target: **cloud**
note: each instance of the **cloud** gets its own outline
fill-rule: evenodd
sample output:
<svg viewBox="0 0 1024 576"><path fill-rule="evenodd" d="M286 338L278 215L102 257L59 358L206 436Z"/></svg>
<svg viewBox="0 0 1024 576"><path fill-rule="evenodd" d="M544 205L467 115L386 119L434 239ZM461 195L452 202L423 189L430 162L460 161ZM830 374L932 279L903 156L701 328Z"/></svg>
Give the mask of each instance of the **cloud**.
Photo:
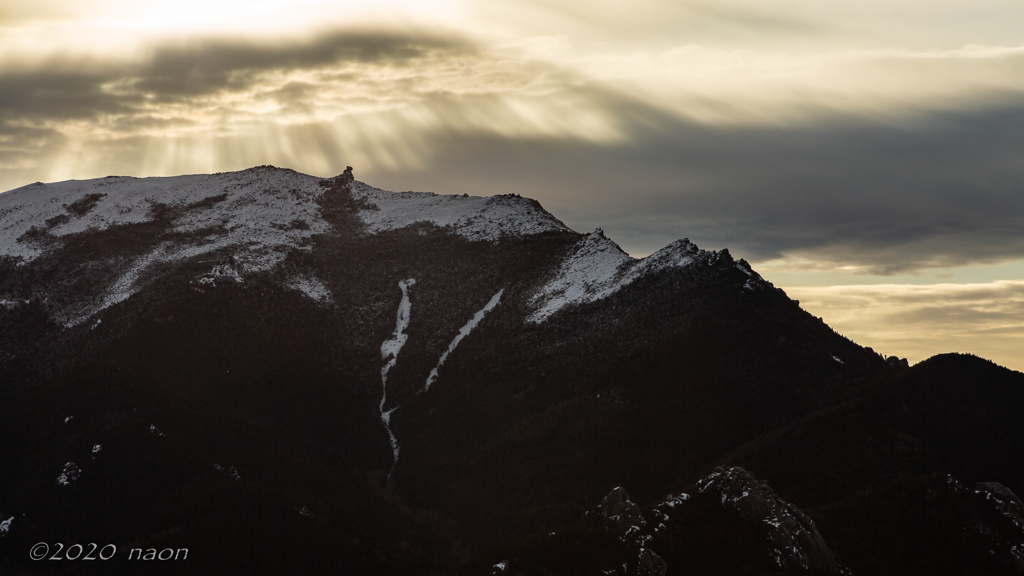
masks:
<svg viewBox="0 0 1024 576"><path fill-rule="evenodd" d="M915 363L938 353L951 352L971 352L1011 368L1024 371L1024 362L1020 355L1024 340L1024 280L974 284L836 286L824 288L789 288L786 293L801 301L801 306L814 314L823 316L829 324L839 332L859 343L872 346L881 353L905 356Z"/></svg>
<svg viewBox="0 0 1024 576"><path fill-rule="evenodd" d="M311 70L326 71L352 66L373 67L405 67L439 55L449 59L472 53L476 49L466 40L422 32L366 31L339 30L299 40L258 41L247 39L213 38L164 43L150 48L138 59L84 59L70 55L53 56L34 66L19 66L16 62L0 68L0 121L6 124L72 120L96 120L106 115L149 114L157 108L175 104L203 106L202 100L228 92L243 93L259 85L278 83L291 84L290 78ZM279 78L267 79L275 73Z"/></svg>
<svg viewBox="0 0 1024 576"><path fill-rule="evenodd" d="M180 45L163 45L156 47L130 82L138 90L168 98L180 95L207 94L227 89L237 90L247 88L258 80L260 74L269 71L293 72L346 64L405 66L439 52L449 59L475 50L470 43L462 39L422 33L334 31L306 41L266 42L214 39L186 42Z"/></svg>
<svg viewBox="0 0 1024 576"><path fill-rule="evenodd" d="M83 2L66 2L62 0L38 0L31 3L21 2L17 0L0 0L0 21L9 26L13 24L54 20L69 20L81 17L89 13L89 7Z"/></svg>
<svg viewBox="0 0 1024 576"><path fill-rule="evenodd" d="M885 0L849 0L825 3L813 0L638 0L634 2L590 2L583 0L560 0L556 2L541 0L473 0L474 8L489 20L498 20L528 35L563 33L571 35L583 43L622 44L645 49L681 41L732 48L754 48L763 52L777 49L792 52L804 50L899 47L914 49L952 48L974 43L1011 44L1021 42L1018 23L1024 15L1024 7L1011 0L998 0L981 3L904 1L897 6Z"/></svg>
<svg viewBox="0 0 1024 576"><path fill-rule="evenodd" d="M1024 106L1008 104L965 111L939 111L919 116L909 127L847 115L794 126L716 126L686 120L599 86L583 85L532 95L510 87L487 93L423 92L398 106L322 119L307 112L328 100L318 85L291 82L264 95L277 102L274 115L294 113L299 120L282 125L254 116L225 125L201 122L181 111L181 116L153 114L126 115L119 135L94 139L86 150L75 146L61 131L45 130L26 137L10 134L0 155L7 163L45 162L45 175L17 172L24 182L125 173L144 175L233 170L267 162L321 175L337 174L347 165L355 166L360 179L390 189L479 194L518 193L535 197L570 225L585 231L600 226L632 253L647 254L684 235L707 248L729 247L734 254L759 263L782 258L793 268L807 262L820 269L851 268L876 275L911 271L926 268L1024 259L1024 163ZM374 95L387 87L361 87L362 79L350 84L352 92L366 91L362 101L346 100L345 105L380 106Z"/></svg>
<svg viewBox="0 0 1024 576"><path fill-rule="evenodd" d="M909 127L846 115L795 126L715 126L688 121L607 92L594 98L615 111L616 127L625 137L607 142L585 142L555 138L499 138L492 135L437 132L428 137L430 158L423 169L372 170L377 183L401 189L418 188L454 192L517 192L536 197L568 223L582 230L601 226L634 254L647 254L684 235L706 247L729 247L734 254L760 262L781 258L802 259L823 268L858 267L865 273L889 274L926 268L1024 259L1024 196L1021 189L1024 173L1024 106L1009 103L975 110L922 114Z"/></svg>
<svg viewBox="0 0 1024 576"><path fill-rule="evenodd" d="M647 254L683 235L712 249L726 247L746 259L885 274L1024 258L1024 162L1024 108L1018 71L1024 68L1024 50L1011 48L915 53L889 51L792 57L688 47L636 58L545 59L543 51L492 47L437 31L336 30L313 35L263 40L217 37L159 43L122 58L51 57L43 66L10 61L0 67L0 190L34 181L122 174L152 175L233 170L267 162L328 176L352 164L371 183L390 188L480 194L515 192L535 197L579 230L601 226L634 254Z"/></svg>
<svg viewBox="0 0 1024 576"><path fill-rule="evenodd" d="M634 2L463 0L351 2L341 10L329 0L233 2L92 0L85 2L0 0L0 191L33 182L127 174L141 176L223 171L270 163L324 176L355 165L357 178L388 189L478 194L517 193L537 198L568 225L584 231L601 226L630 253L644 256L685 235L706 248L723 248L766 268L857 271L869 275L913 274L924 269L1024 260L1024 54L1019 29L1024 3L999 0L979 7L962 3L864 1L823 3L818 0L641 0ZM918 360L940 351L971 350L1016 368L1024 333L1019 282L961 286L794 288L789 292L844 333L881 350Z"/></svg>

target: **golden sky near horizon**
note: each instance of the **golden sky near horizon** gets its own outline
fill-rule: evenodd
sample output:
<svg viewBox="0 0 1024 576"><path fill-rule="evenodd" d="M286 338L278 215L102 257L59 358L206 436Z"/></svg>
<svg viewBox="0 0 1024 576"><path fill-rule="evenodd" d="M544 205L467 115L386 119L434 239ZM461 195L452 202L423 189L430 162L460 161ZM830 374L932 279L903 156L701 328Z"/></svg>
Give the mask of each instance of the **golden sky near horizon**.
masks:
<svg viewBox="0 0 1024 576"><path fill-rule="evenodd" d="M917 360L945 351L971 352L1024 371L1024 309L1020 290L1024 267L1024 5L1018 1L854 1L766 0L672 1L401 0L328 2L320 0L0 1L0 191L35 182L126 174L142 176L234 170L267 163L325 176L353 165L359 179L382 188L477 194L518 193L536 198L571 227L585 232L599 225L631 254L644 255L683 235L705 248L729 248L843 334L876 350Z"/></svg>

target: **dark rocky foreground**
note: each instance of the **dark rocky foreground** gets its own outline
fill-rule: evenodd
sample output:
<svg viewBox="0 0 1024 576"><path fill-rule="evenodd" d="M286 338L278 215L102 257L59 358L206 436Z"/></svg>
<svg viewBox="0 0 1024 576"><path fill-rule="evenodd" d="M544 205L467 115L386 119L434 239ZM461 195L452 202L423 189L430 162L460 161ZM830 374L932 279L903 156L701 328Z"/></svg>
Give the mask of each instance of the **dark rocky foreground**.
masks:
<svg viewBox="0 0 1024 576"><path fill-rule="evenodd" d="M502 196L457 221L448 217L448 197L375 196L348 174L324 182L287 171L264 168L187 180L188 200L146 201L146 218L71 228L149 181L97 181L14 190L22 199L54 186L63 212L36 221L12 241L39 251L0 257L0 523L0 572L455 574L1024 574L1024 436L1024 376L970 355L940 355L912 367L845 340L731 255L678 242L645 262L612 266L615 290L592 272L621 258L610 239L570 231L528 199ZM30 549L37 543L116 545L111 560L30 560ZM387 373L387 397L382 407L382 344L400 332L405 338ZM500 299L437 365L454 338L501 290ZM296 204L295 217L242 211L253 205L281 206ZM0 202L0 222L12 222L31 210ZM536 322L537 310L560 298L571 301ZM391 213L415 215L394 225L368 225ZM396 328L407 279L408 326ZM157 553L187 549L187 558L160 560ZM507 228L488 236L489 217ZM401 450L396 464L389 431ZM407 202L439 202L406 210Z"/></svg>

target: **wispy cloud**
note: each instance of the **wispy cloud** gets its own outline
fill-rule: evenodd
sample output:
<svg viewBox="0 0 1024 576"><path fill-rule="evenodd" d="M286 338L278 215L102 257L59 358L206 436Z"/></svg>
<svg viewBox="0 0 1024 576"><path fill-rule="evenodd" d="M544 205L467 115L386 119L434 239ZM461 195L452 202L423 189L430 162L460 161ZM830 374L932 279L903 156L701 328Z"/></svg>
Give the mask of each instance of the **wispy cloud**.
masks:
<svg viewBox="0 0 1024 576"><path fill-rule="evenodd" d="M834 286L825 288L787 288L787 293L800 301L802 307L814 314L823 316L829 324L839 332L862 344L871 346L883 354L905 356L915 363L939 352L971 352L1013 369L1024 371L1024 359L1019 352L1024 349L1024 280L976 284Z"/></svg>
<svg viewBox="0 0 1024 576"><path fill-rule="evenodd" d="M203 38L152 46L136 58L84 59L70 55L56 55L33 65L8 64L0 67L0 120L5 124L49 121L82 120L98 121L109 115L125 116L163 113L183 104L185 112L197 113L210 103L223 106L226 113L247 108L243 103L229 101L230 95L261 95L290 85L302 78L313 79L321 92L346 86L345 80L366 83L379 73L390 71L392 77L418 78L421 74L401 74L414 67L436 68L437 64L472 55L479 50L465 40L422 33L337 31L309 38L273 42L224 38ZM411 86L394 94L405 95ZM307 93L292 92L299 99ZM203 99L223 97L212 102ZM372 94L380 100L384 94Z"/></svg>

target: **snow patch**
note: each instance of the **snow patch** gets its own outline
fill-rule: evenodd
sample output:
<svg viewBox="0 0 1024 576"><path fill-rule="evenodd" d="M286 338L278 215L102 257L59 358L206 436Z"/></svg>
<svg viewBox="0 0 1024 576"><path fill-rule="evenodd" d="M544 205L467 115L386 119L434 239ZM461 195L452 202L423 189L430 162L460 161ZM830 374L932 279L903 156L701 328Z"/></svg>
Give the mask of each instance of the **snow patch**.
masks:
<svg viewBox="0 0 1024 576"><path fill-rule="evenodd" d="M674 509L678 505L686 501L690 498L688 494L684 493L680 493L679 495L669 495L663 503L665 505Z"/></svg>
<svg viewBox="0 0 1024 576"><path fill-rule="evenodd" d="M244 279L236 268L233 263L229 261L228 263L219 264L213 267L211 271L199 277L197 281L201 284L209 286L216 286L218 280L224 280L231 281L235 283L244 283Z"/></svg>
<svg viewBox="0 0 1024 576"><path fill-rule="evenodd" d="M320 178L274 167L259 167L237 172L150 178L112 177L89 180L30 185L0 194L0 257L10 256L22 266L70 242L72 235L130 225L151 224L151 231L164 239L144 252L116 261L119 276L110 285L52 313L65 327L75 327L104 309L124 301L143 288L162 264L180 262L198 257L231 253L231 260L196 279L196 288L218 285L222 280L241 282L250 274L275 269L293 250L310 250L311 237L332 231L333 227L323 216L321 204L325 191ZM570 230L535 201L515 196L475 197L406 192L391 193L352 180L348 191L361 207L359 216L369 234L398 229L420 222L430 223L472 240L494 241L506 237ZM297 278L289 285L318 302L330 302L330 292L315 278ZM0 307L11 308L22 303L14 298L0 299Z"/></svg>
<svg viewBox="0 0 1024 576"><path fill-rule="evenodd" d="M433 368L428 378L422 391L426 392L434 381L438 378L438 371L452 351L456 348L460 341L472 331L476 327L486 314L496 307L499 302L504 289L500 289L481 310L477 311L474 315L459 331L446 350L442 354L435 368Z"/></svg>
<svg viewBox="0 0 1024 576"><path fill-rule="evenodd" d="M390 416L398 406L385 411L386 397L387 374L396 363L398 354L407 340L408 336L405 332L409 324L411 311L411 302L409 298L408 289L416 283L415 279L411 278L398 283L403 296L397 314L396 327L391 337L383 342L380 349L382 358L387 363L381 368L382 396L379 407L382 422L388 433L393 452L393 460L391 469L388 475L393 471L399 455L399 443L390 426Z"/></svg>
<svg viewBox="0 0 1024 576"><path fill-rule="evenodd" d="M224 467L219 464L214 464L214 467L217 471L222 472L227 474L235 480L240 480L241 478L240 474L234 466L231 466L227 468Z"/></svg>
<svg viewBox="0 0 1024 576"><path fill-rule="evenodd" d="M526 319L539 324L558 311L568 306L588 303L606 298L645 275L660 270L687 266L700 251L686 239L679 240L643 259L636 259L625 253L598 228L586 237L576 250L561 265L556 275L533 295L531 302L537 309Z"/></svg>
<svg viewBox="0 0 1024 576"><path fill-rule="evenodd" d="M176 234L205 234L199 245L214 249L231 245L283 246L297 247L302 239L327 230L329 225L320 218L320 207L314 200L322 194L318 178L288 170L261 167L232 173L146 178L116 177L31 185L0 194L0 254L31 261L43 253L46 249L23 237L30 229L47 224L47 235L58 238L91 230L103 230L116 226L151 222L159 218L169 219ZM75 204L92 199L91 208L75 210Z"/></svg>
<svg viewBox="0 0 1024 576"><path fill-rule="evenodd" d="M64 467L63 471L57 479L58 485L65 486L69 486L80 478L81 471L74 462L67 462Z"/></svg>
<svg viewBox="0 0 1024 576"><path fill-rule="evenodd" d="M100 444L95 444L92 448L92 454L94 455L98 453L102 450L102 448Z"/></svg>
<svg viewBox="0 0 1024 576"><path fill-rule="evenodd" d="M214 281L226 273L238 282L242 275L272 269L292 250L307 249L308 239L331 228L322 217L318 199L323 193L319 178L281 169L262 167L231 173L139 179L123 177L31 185L0 194L0 256L11 256L24 264L38 258L53 246L63 244L70 235L132 224L152 223L165 224L164 234L175 235L174 243L164 242L128 261L121 277L97 301L83 309L58 314L65 325L74 326L104 308L120 303L136 292L145 273L157 263L179 261L217 251L234 248L235 270L212 272L203 283Z"/></svg>
<svg viewBox="0 0 1024 576"><path fill-rule="evenodd" d="M831 355L833 360L837 362L837 363L844 364L843 360L840 359L840 358L835 355Z"/></svg>
<svg viewBox="0 0 1024 576"><path fill-rule="evenodd" d="M10 530L13 520L16 517L12 516L7 519L0 522L0 536L7 534Z"/></svg>
<svg viewBox="0 0 1024 576"><path fill-rule="evenodd" d="M73 415L71 416L67 416L64 421L66 423L68 423L75 418L74 417Z"/></svg>
<svg viewBox="0 0 1024 576"><path fill-rule="evenodd" d="M545 210L535 201L511 195L487 197L464 196L414 192L389 192L374 188L359 182L353 182L350 188L353 197L374 206L360 211L359 215L370 233L400 229L419 222L427 222L449 230L471 240L497 240L504 236L525 236L550 231L568 231L567 227Z"/></svg>
<svg viewBox="0 0 1024 576"><path fill-rule="evenodd" d="M333 302L333 298L332 294L326 285L316 278L311 276L296 276L288 280L287 286L301 292L307 297L315 302L325 304Z"/></svg>
<svg viewBox="0 0 1024 576"><path fill-rule="evenodd" d="M101 311L127 299L137 291L135 284L140 275L152 264L162 256L167 244L153 252L139 259L122 274L107 291L98 304L86 307L85 309L76 311L67 316L62 320L66 328L74 327Z"/></svg>

